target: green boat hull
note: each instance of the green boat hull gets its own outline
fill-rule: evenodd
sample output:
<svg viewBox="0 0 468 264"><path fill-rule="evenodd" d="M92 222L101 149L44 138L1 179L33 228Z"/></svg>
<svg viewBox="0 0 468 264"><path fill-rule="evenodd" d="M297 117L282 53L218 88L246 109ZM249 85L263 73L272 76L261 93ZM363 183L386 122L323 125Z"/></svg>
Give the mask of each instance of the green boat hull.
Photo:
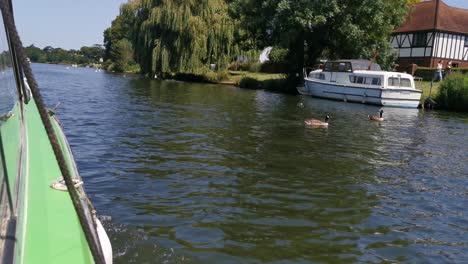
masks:
<svg viewBox="0 0 468 264"><path fill-rule="evenodd" d="M3 0L0 6L2 21L5 25L0 26L0 203L0 263L112 263L112 251L109 239L97 217L94 209L87 197L71 150L62 128L53 111L47 111L28 62L14 23L11 1Z"/></svg>
<svg viewBox="0 0 468 264"><path fill-rule="evenodd" d="M27 104L23 105L24 109L24 116L20 110L21 106L17 103L12 111L13 115L1 125L0 131L5 159L5 167L8 177L8 187L12 190L18 190L17 194L11 191L13 204L17 208L12 219L16 219L16 226L14 234L6 234L8 238L15 237L14 254L10 257L16 263L94 263L90 250L68 192L54 189L50 186L62 175L59 168L36 106L33 99ZM76 168L68 143L55 116L50 116L53 125L60 142L63 152L71 168ZM76 170L71 170L72 176L77 178Z"/></svg>

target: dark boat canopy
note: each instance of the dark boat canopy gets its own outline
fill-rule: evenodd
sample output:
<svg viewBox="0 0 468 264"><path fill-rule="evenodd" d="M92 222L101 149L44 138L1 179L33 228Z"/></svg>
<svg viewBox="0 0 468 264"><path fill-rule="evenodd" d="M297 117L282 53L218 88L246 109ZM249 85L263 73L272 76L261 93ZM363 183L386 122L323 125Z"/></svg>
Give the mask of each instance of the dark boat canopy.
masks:
<svg viewBox="0 0 468 264"><path fill-rule="evenodd" d="M372 61L366 60L340 60L336 61L329 61L325 63L324 71L337 72L352 72L356 70L362 70L381 71L381 68L379 64L371 62Z"/></svg>

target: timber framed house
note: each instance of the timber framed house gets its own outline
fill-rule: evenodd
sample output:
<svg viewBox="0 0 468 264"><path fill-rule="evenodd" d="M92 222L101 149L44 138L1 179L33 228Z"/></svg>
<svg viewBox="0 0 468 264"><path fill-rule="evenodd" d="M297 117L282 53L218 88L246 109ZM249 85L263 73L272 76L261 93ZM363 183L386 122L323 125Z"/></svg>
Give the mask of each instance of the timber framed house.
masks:
<svg viewBox="0 0 468 264"><path fill-rule="evenodd" d="M444 66L449 61L453 62L453 67L468 67L468 9L455 8L447 5L441 0L430 0L414 4L409 17L405 24L395 30L391 39L392 46L398 51L398 56L397 64L403 67L413 63L425 67L436 67L438 60L444 60Z"/></svg>

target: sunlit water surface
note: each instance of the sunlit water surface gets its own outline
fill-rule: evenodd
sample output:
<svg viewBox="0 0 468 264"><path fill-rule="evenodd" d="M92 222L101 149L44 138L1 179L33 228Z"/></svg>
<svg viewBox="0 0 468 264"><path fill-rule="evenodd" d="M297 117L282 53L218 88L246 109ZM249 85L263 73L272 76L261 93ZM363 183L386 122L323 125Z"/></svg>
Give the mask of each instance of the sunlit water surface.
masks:
<svg viewBox="0 0 468 264"><path fill-rule="evenodd" d="M33 64L33 69L49 106L62 102L58 112L75 155L89 196L99 212L113 244L115 263L307 263L312 262L347 263L354 262L461 263L468 260L468 220L466 207L468 203L468 114L385 108L384 123L371 123L366 115L378 113L376 107L258 91L244 90L229 86L212 85L153 80L135 76L114 75L85 68ZM329 128L308 128L303 121L309 118L321 119L327 114L332 116Z"/></svg>

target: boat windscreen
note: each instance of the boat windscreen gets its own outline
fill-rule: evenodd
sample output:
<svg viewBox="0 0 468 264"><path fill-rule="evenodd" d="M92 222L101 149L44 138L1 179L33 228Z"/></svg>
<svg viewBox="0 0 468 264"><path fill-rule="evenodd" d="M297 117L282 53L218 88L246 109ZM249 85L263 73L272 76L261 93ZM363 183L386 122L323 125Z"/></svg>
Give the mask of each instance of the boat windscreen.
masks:
<svg viewBox="0 0 468 264"><path fill-rule="evenodd" d="M372 61L366 60L352 60L349 62L351 62L353 70L366 70L377 71L381 71L381 68L379 64L371 62ZM369 68L370 65L370 70Z"/></svg>
<svg viewBox="0 0 468 264"><path fill-rule="evenodd" d="M372 61L366 60L341 60L339 61L334 61L326 62L324 69L324 71L335 72L351 72L357 70L364 70L381 71L381 68L379 64L371 62Z"/></svg>
<svg viewBox="0 0 468 264"><path fill-rule="evenodd" d="M337 72L352 72L351 63L347 61L338 61L336 62L328 62L325 64L324 71Z"/></svg>

